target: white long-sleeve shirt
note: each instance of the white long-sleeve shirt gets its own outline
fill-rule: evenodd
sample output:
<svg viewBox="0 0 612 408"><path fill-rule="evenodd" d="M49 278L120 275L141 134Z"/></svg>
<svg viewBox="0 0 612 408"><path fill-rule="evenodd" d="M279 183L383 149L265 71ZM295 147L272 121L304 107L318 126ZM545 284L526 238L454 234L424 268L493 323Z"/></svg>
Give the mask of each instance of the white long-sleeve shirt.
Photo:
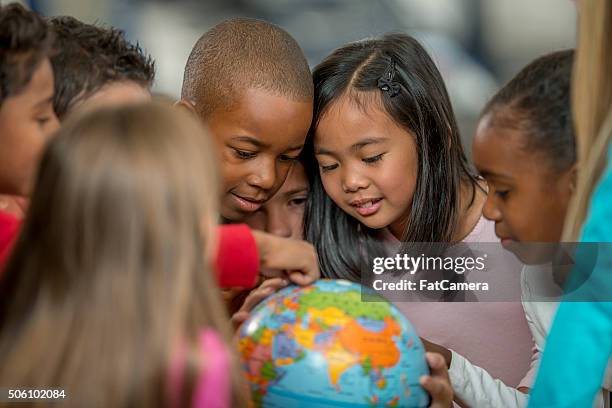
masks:
<svg viewBox="0 0 612 408"><path fill-rule="evenodd" d="M454 391L459 398L472 408L521 408L527 405L528 395L523 393L493 377L485 370L471 363L457 352L452 350L452 359L449 374ZM551 288L556 289L560 296L561 290L557 287L553 288L552 269L549 265L525 266L521 273L521 293L526 318L535 343L535 348L528 373L525 378L534 378L539 364L540 354L544 348L546 338L558 306L558 301L534 301L540 293L551 293ZM612 389L612 365L609 365L604 388ZM595 403L594 407L608 406L603 394ZM547 292L542 290L546 286Z"/></svg>

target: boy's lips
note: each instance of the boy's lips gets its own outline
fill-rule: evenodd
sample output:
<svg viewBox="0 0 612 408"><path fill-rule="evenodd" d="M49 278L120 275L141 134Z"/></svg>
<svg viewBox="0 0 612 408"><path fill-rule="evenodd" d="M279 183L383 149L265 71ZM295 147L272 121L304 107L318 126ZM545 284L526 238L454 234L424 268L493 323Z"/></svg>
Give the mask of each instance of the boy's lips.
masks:
<svg viewBox="0 0 612 408"><path fill-rule="evenodd" d="M375 214L379 210L381 206L382 198L365 198L361 199L357 199L353 200L349 203L361 216L369 216Z"/></svg>
<svg viewBox="0 0 612 408"><path fill-rule="evenodd" d="M234 201L241 210L247 212L254 212L258 210L262 205L266 200L260 199L254 199L249 197L245 197L238 195L234 193L230 193Z"/></svg>

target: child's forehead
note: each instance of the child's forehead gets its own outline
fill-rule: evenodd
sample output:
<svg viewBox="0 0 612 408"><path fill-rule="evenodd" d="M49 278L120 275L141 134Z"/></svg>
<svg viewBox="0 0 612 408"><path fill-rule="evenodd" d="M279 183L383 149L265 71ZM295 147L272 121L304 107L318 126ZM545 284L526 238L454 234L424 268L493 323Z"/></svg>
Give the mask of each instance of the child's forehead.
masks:
<svg viewBox="0 0 612 408"><path fill-rule="evenodd" d="M296 99L282 93L261 88L245 88L241 91L232 93L223 105L218 106L214 113L225 113L225 116L244 123L264 123L271 120L283 120L285 123L278 123L278 127L297 122L310 121L312 117L312 100L308 99Z"/></svg>

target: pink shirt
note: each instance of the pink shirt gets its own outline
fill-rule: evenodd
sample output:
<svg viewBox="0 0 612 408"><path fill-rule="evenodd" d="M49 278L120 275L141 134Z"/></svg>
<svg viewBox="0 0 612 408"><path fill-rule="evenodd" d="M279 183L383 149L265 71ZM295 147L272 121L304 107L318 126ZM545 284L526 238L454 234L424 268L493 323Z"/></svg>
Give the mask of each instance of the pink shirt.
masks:
<svg viewBox="0 0 612 408"><path fill-rule="evenodd" d="M459 353L472 363L488 371L492 376L501 380L507 385L515 387L531 385L533 374L530 369L530 365L534 351L534 343L525 316L519 295L516 302L454 302L449 303L439 302L395 302L396 306L408 317L421 337ZM494 232L494 223L482 217L463 243L500 242ZM520 274L496 273L493 278L500 281L498 283L510 291L520 294ZM510 261L515 259L509 253Z"/></svg>
<svg viewBox="0 0 612 408"><path fill-rule="evenodd" d="M190 407L195 408L230 408L231 395L230 376L230 352L228 347L214 330L206 329L200 332L199 343L202 359L202 370L198 379ZM171 398L171 407L179 407L178 401L183 384L185 365L185 347L179 347L170 367L169 393Z"/></svg>

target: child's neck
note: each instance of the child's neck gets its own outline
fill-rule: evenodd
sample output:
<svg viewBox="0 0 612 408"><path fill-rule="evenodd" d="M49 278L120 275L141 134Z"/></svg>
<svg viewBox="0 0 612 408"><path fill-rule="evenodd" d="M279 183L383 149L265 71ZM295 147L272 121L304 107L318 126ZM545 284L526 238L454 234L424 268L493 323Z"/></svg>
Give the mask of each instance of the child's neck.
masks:
<svg viewBox="0 0 612 408"><path fill-rule="evenodd" d="M460 194L460 211L457 218L459 222L453 237L453 242L459 242L465 239L471 233L478 223L482 215L482 211L487 197L486 190L486 181L480 180L477 185L467 182L462 183Z"/></svg>

